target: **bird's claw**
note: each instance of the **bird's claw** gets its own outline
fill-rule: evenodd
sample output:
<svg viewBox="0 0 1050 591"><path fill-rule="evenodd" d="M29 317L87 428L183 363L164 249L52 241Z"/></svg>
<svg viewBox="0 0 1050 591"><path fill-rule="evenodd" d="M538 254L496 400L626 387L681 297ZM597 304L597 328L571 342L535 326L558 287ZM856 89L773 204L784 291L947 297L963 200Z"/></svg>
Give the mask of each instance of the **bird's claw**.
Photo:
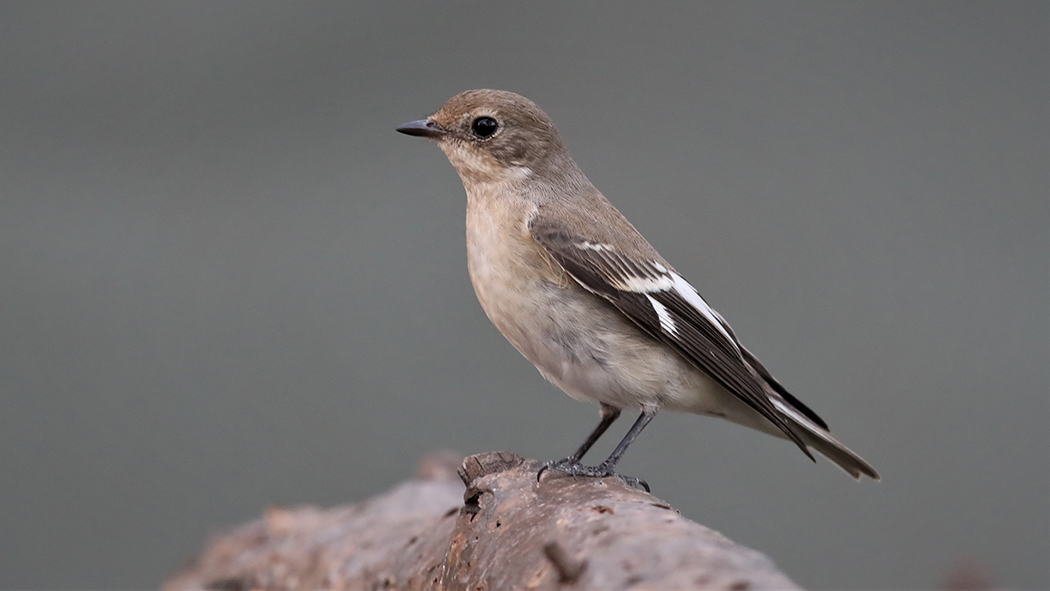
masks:
<svg viewBox="0 0 1050 591"><path fill-rule="evenodd" d="M575 479L578 476L582 476L600 478L614 476L620 479L629 486L650 493L650 487L644 480L630 476L626 476L615 473L612 466L604 462L597 466L585 466L572 456L561 460L547 461L539 469L537 475L537 482L547 470L555 470L570 475Z"/></svg>
<svg viewBox="0 0 1050 591"><path fill-rule="evenodd" d="M537 482L539 482L544 472L551 469L570 474L575 478L579 469L585 467L574 457L570 456L559 460L553 460L545 462L538 471L537 476Z"/></svg>
<svg viewBox="0 0 1050 591"><path fill-rule="evenodd" d="M643 491L650 494L651 490L646 480L634 477L614 474L630 487L640 490L645 490Z"/></svg>

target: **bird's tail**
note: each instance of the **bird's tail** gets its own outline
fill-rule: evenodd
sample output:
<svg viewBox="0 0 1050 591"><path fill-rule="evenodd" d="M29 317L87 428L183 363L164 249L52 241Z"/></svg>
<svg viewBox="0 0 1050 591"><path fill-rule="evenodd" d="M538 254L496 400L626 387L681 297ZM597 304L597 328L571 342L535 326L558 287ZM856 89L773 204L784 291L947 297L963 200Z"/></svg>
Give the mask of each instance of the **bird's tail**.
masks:
<svg viewBox="0 0 1050 591"><path fill-rule="evenodd" d="M771 400L776 408L788 419L795 432L807 446L812 448L826 457L856 479L860 480L861 476L867 476L876 481L880 481L880 476L872 466L832 436L828 430L819 425L797 410L789 403L777 396L770 396Z"/></svg>

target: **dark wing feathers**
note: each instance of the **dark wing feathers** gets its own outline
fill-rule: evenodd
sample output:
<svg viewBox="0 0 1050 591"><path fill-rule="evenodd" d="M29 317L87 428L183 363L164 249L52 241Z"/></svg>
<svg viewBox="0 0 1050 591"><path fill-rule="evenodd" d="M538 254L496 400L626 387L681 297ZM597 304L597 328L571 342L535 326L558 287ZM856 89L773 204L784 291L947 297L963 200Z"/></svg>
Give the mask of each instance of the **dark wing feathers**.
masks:
<svg viewBox="0 0 1050 591"><path fill-rule="evenodd" d="M825 421L807 406L791 394L785 387L780 384L752 353L742 346L740 347L745 359L774 390L791 406L818 425L830 433L830 430Z"/></svg>
<svg viewBox="0 0 1050 591"><path fill-rule="evenodd" d="M778 427L812 459L812 454L769 399L760 382L765 377L754 372L769 374L759 365L753 370L744 356L755 359L735 341L730 329L717 318L713 320L691 303L681 291L683 280L677 280L673 272L657 261L626 256L612 246L590 241L548 223L538 223L534 221L528 225L532 235L548 252L561 267L586 289L606 299L650 336L668 345ZM789 395L784 398L808 417L815 418L815 414ZM664 326L654 301L664 308L663 312L672 325ZM770 376L771 387L783 390ZM818 417L815 422L823 424Z"/></svg>
<svg viewBox="0 0 1050 591"><path fill-rule="evenodd" d="M650 295L691 326L697 330L708 340L716 345L722 353L731 358L740 358L739 344L727 338L723 332L690 303L686 301L682 294L675 290L655 292Z"/></svg>

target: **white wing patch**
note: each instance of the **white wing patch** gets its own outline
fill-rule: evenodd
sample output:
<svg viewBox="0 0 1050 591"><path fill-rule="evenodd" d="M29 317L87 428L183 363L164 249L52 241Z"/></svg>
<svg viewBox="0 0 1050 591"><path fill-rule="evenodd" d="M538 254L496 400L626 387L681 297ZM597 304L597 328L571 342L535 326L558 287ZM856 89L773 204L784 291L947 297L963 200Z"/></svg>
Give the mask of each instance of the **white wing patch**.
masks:
<svg viewBox="0 0 1050 591"><path fill-rule="evenodd" d="M674 321L666 307L651 296L646 295L647 298L653 307L657 314L661 328L666 332L672 335L677 335L677 327Z"/></svg>
<svg viewBox="0 0 1050 591"><path fill-rule="evenodd" d="M660 263L652 260L631 260L618 253L615 246L583 240L573 242L573 246L582 251L593 251L604 264L603 279L620 291L645 294L656 312L662 329L668 333L677 336L677 327L669 309L647 294L662 292L675 292L717 329L740 355L740 351L735 339L727 330L721 316L710 307L686 280Z"/></svg>
<svg viewBox="0 0 1050 591"><path fill-rule="evenodd" d="M599 257L616 271L606 278L610 284L620 290L638 293L646 293L670 290L674 285L674 281L668 273L666 266L654 261L632 261L618 253L616 247L612 245L587 241L580 241L573 244L577 249L599 253Z"/></svg>
<svg viewBox="0 0 1050 591"><path fill-rule="evenodd" d="M639 293L646 293L660 291L666 291L672 288L674 283L670 276L646 277L633 276L627 277L615 287L624 291L629 291Z"/></svg>
<svg viewBox="0 0 1050 591"><path fill-rule="evenodd" d="M576 242L576 246L582 249L587 250L591 250L599 252L606 251L612 251L616 249L613 246L585 241L577 243Z"/></svg>
<svg viewBox="0 0 1050 591"><path fill-rule="evenodd" d="M723 326L718 314L706 303L698 293L686 280L676 273L672 273L674 289L679 294L691 305L703 314L727 339L739 351L735 341Z"/></svg>

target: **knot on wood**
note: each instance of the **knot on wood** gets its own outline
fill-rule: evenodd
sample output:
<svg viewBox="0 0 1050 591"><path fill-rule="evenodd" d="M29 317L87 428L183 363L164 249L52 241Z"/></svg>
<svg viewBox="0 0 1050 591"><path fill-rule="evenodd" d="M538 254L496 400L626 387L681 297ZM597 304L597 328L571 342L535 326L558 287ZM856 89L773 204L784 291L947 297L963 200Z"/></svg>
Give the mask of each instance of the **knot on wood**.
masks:
<svg viewBox="0 0 1050 591"><path fill-rule="evenodd" d="M475 480L484 476L501 472L518 467L526 460L513 452L502 451L488 452L474 455L464 458L458 473L465 486L470 487Z"/></svg>
<svg viewBox="0 0 1050 591"><path fill-rule="evenodd" d="M547 543L543 547L543 552L558 573L559 583L571 585L577 581L586 569L587 565L587 560L577 560L570 557L565 549L556 541Z"/></svg>

